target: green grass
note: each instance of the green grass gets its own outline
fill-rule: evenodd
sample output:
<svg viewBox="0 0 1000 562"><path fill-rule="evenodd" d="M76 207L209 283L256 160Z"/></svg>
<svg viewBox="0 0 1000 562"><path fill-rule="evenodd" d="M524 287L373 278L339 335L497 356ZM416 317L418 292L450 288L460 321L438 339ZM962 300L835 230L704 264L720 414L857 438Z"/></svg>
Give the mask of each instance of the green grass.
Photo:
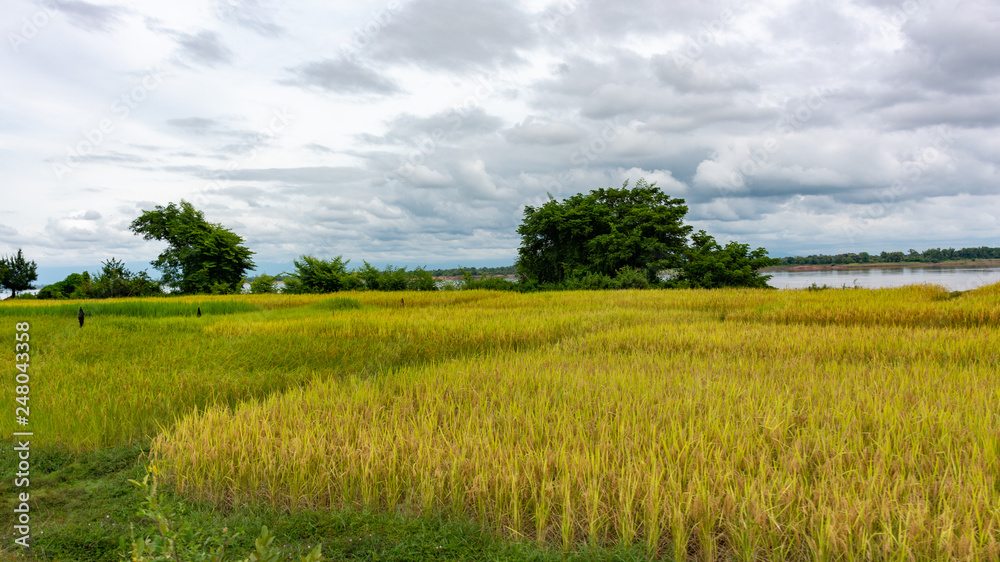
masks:
<svg viewBox="0 0 1000 562"><path fill-rule="evenodd" d="M106 317L164 318L169 317L195 317L199 307L203 315L228 315L259 311L263 308L246 302L223 300L188 300L182 301L159 298L150 300L92 301L37 301L31 305L10 305L0 306L0 317L24 318L38 316L54 316L76 320L80 307L84 309L86 319Z"/></svg>
<svg viewBox="0 0 1000 562"><path fill-rule="evenodd" d="M230 545L228 559L240 559L249 552L262 524L268 526L277 537L276 543L297 559L319 543L327 560L411 561L416 560L534 560L538 561L587 560L645 560L636 549L584 549L566 556L552 549L542 549L531 543L500 539L469 520L437 515L414 517L400 514L359 510L282 512L251 505L231 506L223 510L207 504L187 503L168 495L168 500L179 504L184 518L207 535L219 537L240 534ZM13 544L12 531L15 490L12 484L16 463L11 442L3 442L0 448L0 529L0 560L49 560L89 562L121 561L122 546L134 536L147 536L157 532L151 522L136 516L142 498L140 491L128 481L143 479L148 442L118 446L80 453L53 447L32 449L31 485L33 546L27 550Z"/></svg>

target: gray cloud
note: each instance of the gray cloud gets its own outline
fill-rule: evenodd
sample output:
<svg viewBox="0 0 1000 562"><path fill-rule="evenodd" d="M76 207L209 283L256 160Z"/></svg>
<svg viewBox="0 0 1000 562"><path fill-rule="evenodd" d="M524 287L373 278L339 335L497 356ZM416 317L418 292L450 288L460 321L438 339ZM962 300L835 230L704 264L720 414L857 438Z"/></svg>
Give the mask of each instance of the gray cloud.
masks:
<svg viewBox="0 0 1000 562"><path fill-rule="evenodd" d="M216 12L221 19L235 23L268 38L279 38L285 35L287 30L275 22L271 14L274 8L270 3L259 0L216 0Z"/></svg>
<svg viewBox="0 0 1000 562"><path fill-rule="evenodd" d="M213 66L223 63L228 63L232 61L234 56L232 51L223 44L217 33L206 29L194 34L176 33L177 40L180 46L182 54L197 63L209 66Z"/></svg>
<svg viewBox="0 0 1000 562"><path fill-rule="evenodd" d="M51 3L52 6L66 14L70 22L77 26L91 31L108 32L121 22L123 16L129 12L127 8L111 5L99 5L77 0L61 0Z"/></svg>
<svg viewBox="0 0 1000 562"><path fill-rule="evenodd" d="M204 134L216 128L219 124L216 120L198 117L192 117L188 118L182 118L168 119L166 124L197 134Z"/></svg>
<svg viewBox="0 0 1000 562"><path fill-rule="evenodd" d="M536 22L509 2L487 0L479 2L465 2L461 0L415 0L404 6L388 28L377 37L370 49L373 57L385 61L414 63L431 68L439 68L452 71L463 71L517 63L523 60L521 52L537 42Z"/></svg>
<svg viewBox="0 0 1000 562"><path fill-rule="evenodd" d="M574 124L563 122L554 122L542 123L536 122L530 117L503 132L507 139L512 142L516 143L550 145L559 145L571 143L581 140L585 132Z"/></svg>
<svg viewBox="0 0 1000 562"><path fill-rule="evenodd" d="M78 213L74 216L71 216L71 218L79 220L94 221L98 220L102 218L102 214L95 210L88 210L83 212Z"/></svg>
<svg viewBox="0 0 1000 562"><path fill-rule="evenodd" d="M400 87L391 79L379 74L367 66L350 59L342 58L338 59L329 59L308 63L289 70L296 76L292 79L287 80L283 83L305 86L316 87L329 92L350 94L365 93L371 93L385 95L395 94L401 91Z"/></svg>
<svg viewBox="0 0 1000 562"><path fill-rule="evenodd" d="M470 109L452 108L424 117L404 113L396 116L386 123L386 131L384 135L361 134L357 137L366 142L376 144L401 144L414 145L431 139L436 143L445 140L451 142L472 136L492 133L502 128L503 122L499 117L488 114L481 106Z"/></svg>
<svg viewBox="0 0 1000 562"><path fill-rule="evenodd" d="M902 53L894 74L897 81L919 83L922 87L943 92L961 94L965 93L980 94L987 91L1000 75L1000 36L997 32L997 23L1000 19L1000 8L994 4L980 4L973 10L961 7L950 9L945 5L934 6L926 18L915 17L900 27L900 31L910 44L908 49Z"/></svg>
<svg viewBox="0 0 1000 562"><path fill-rule="evenodd" d="M329 154L335 153L335 151L324 145L317 143L309 143L302 146L309 150L320 153Z"/></svg>

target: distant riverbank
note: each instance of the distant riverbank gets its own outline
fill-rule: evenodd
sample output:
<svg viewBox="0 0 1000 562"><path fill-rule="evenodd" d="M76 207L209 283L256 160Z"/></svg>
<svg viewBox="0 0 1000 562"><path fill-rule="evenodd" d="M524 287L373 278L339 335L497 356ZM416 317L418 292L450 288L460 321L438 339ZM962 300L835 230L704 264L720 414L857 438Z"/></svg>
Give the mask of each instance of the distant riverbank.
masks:
<svg viewBox="0 0 1000 562"><path fill-rule="evenodd" d="M989 267L1000 266L1000 260L965 260L933 263L921 262L885 262L861 264L815 264L778 266L762 268L761 271L773 272L782 271L794 271L798 272L819 271L889 268L938 267Z"/></svg>

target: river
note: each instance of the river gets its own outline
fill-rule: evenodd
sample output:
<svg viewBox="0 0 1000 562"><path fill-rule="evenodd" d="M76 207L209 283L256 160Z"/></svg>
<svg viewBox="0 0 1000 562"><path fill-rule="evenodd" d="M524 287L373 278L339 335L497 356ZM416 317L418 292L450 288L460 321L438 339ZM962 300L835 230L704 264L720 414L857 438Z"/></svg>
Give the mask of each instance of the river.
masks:
<svg viewBox="0 0 1000 562"><path fill-rule="evenodd" d="M765 272L773 276L768 283L774 287L782 289L802 289L814 285L821 286L826 285L832 288L853 287L878 288L895 287L916 284L931 284L940 285L951 291L963 291L994 283L1000 282L1000 267L995 266L985 267L962 266L958 267L936 266L926 267L894 267L813 271L781 271Z"/></svg>

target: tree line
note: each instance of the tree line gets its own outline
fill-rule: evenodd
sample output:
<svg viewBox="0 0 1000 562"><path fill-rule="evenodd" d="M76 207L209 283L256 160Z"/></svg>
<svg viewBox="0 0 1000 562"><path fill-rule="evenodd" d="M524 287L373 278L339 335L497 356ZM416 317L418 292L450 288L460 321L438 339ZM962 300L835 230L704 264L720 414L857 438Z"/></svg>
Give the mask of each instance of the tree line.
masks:
<svg viewBox="0 0 1000 562"><path fill-rule="evenodd" d="M899 251L889 252L883 251L877 254L871 254L865 252L830 255L821 254L817 255L785 257L780 258L781 265L835 265L879 263L940 263L954 261L1000 260L1000 248L984 247L958 249L950 248L945 249L937 248L931 248L921 252L911 249L906 253Z"/></svg>
<svg viewBox="0 0 1000 562"><path fill-rule="evenodd" d="M598 189L559 201L552 197L540 207L525 206L523 221L517 230L522 239L515 266L428 271L424 268L374 267L365 260L360 267L348 268L349 261L340 256L330 259L304 255L293 261L294 271L275 275L259 274L249 281L251 293L278 292L276 281L283 281L282 292L295 294L363 290L396 291L454 289L457 285L436 283L434 275L463 274L461 287L523 291L577 289L767 287L768 275L762 275L760 269L780 262L767 256L767 250L732 241L722 245L704 231L696 232L682 221L688 210L683 199L672 198L642 178L632 187ZM185 200L145 211L129 225L130 230L148 240L165 241L168 247L150 264L162 274L156 281L145 272L131 272L115 257L105 261L99 274L76 273L39 291L38 298L105 298L164 294L162 286L169 286L171 294L226 294L242 292L247 272L254 270L253 252L243 244L243 238L222 225L208 222L202 213ZM0 263L3 282L14 274L7 260ZM487 276L517 273L518 284ZM26 266L18 250L19 270L34 273L34 261ZM17 284L19 292L31 287L30 282Z"/></svg>

